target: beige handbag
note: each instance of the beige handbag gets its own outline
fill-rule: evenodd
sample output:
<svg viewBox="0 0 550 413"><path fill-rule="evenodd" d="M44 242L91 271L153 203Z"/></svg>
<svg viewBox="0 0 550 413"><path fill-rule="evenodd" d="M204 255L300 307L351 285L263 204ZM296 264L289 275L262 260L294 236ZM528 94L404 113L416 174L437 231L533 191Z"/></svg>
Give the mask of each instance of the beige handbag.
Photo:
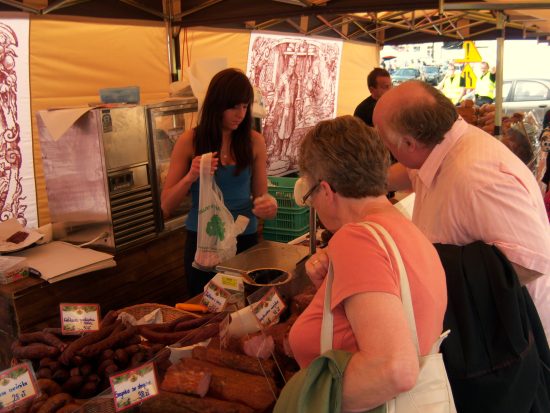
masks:
<svg viewBox="0 0 550 413"><path fill-rule="evenodd" d="M390 256L380 235L384 238L392 253L398 266L400 281L402 302L419 358L420 370L416 385L410 391L400 394L395 398L386 402L386 413L455 413L456 410L451 390L441 353L439 353L439 347L444 338L448 335L449 330L442 334L434 344L429 354L425 356L420 356L417 332L407 274L399 251L391 235L381 225L365 221L364 226L374 237L382 249ZM333 334L333 315L330 309L330 301L333 277L332 263L330 263L327 278L321 334L321 354L332 348Z"/></svg>

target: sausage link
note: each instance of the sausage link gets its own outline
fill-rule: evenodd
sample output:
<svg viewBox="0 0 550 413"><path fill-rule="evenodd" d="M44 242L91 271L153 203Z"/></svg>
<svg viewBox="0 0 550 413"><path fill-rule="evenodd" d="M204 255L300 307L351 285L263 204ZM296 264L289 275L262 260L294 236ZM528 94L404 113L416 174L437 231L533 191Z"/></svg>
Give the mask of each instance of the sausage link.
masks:
<svg viewBox="0 0 550 413"><path fill-rule="evenodd" d="M121 322L116 322L104 328L100 328L98 331L86 334L71 343L63 352L59 358L60 362L66 365L68 365L78 351L87 346L102 340L106 337L110 335L118 325L121 325Z"/></svg>
<svg viewBox="0 0 550 413"><path fill-rule="evenodd" d="M101 321L101 328L103 328L113 324L117 319L119 314L118 312L114 310L110 310Z"/></svg>
<svg viewBox="0 0 550 413"><path fill-rule="evenodd" d="M106 349L114 347L117 344L125 341L137 334L137 328L134 326L122 326L122 329L116 329L113 333L102 340L93 344L89 345L85 347L80 350L79 355L86 357L91 357L95 356L99 354Z"/></svg>
<svg viewBox="0 0 550 413"><path fill-rule="evenodd" d="M205 324L216 317L220 313L211 313L205 315L201 317L183 321L178 323L175 327L176 331L188 330L196 328Z"/></svg>
<svg viewBox="0 0 550 413"><path fill-rule="evenodd" d="M31 359L31 360L44 358L45 357L54 357L59 354L59 350L55 347L40 343L35 343L24 346L21 342L15 342L15 344L12 348L13 353L13 357L17 359Z"/></svg>
<svg viewBox="0 0 550 413"><path fill-rule="evenodd" d="M198 343L207 339L211 338L219 333L219 322L213 322L204 326L188 331L186 336L181 339L176 345L183 347Z"/></svg>
<svg viewBox="0 0 550 413"><path fill-rule="evenodd" d="M48 332L39 331L39 332L28 333L24 333L20 334L19 339L23 344L37 343L41 343L49 345L58 348L61 352L68 346L56 336Z"/></svg>

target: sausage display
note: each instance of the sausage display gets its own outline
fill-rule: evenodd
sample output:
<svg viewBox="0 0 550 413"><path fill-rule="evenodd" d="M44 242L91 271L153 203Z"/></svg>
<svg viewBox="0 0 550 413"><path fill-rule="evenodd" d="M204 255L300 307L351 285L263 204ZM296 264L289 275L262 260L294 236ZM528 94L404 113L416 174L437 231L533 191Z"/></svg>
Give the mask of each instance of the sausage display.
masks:
<svg viewBox="0 0 550 413"><path fill-rule="evenodd" d="M55 399L50 403L49 399L56 394L63 393L73 398L83 399L95 396L109 386L109 376L113 374L131 367L136 367L150 359L163 347L155 344L141 343L136 327L123 324L120 320L101 323L100 330L77 337L56 335L52 329L21 334L19 340L13 343L12 349L13 357L19 360L31 360L42 392L49 397L44 400L36 400L28 410L36 411L48 409L60 410L61 399L68 401L70 399L58 397L59 404ZM137 361L134 366L130 362ZM131 344L136 341L141 344Z"/></svg>
<svg viewBox="0 0 550 413"><path fill-rule="evenodd" d="M59 328L48 328L40 331L23 333L13 345L13 354L16 359L22 360L26 359L32 362L42 393L23 407L21 413L68 413L80 409L83 400L96 396L110 386L109 376L134 368L154 359L160 394L140 404L140 410L147 413L182 412L195 412L214 413L218 412L255 413L268 411L274 404L289 370L285 368L287 360L280 360L278 346L282 347L297 314L293 314L287 321L255 334L247 335L238 339L226 337L220 340L220 326L225 325L229 313L225 312L197 316L187 314L164 323L134 326L118 318L119 312L111 311L102 319L99 330L78 336L62 336ZM208 347L194 346L190 356L171 364L174 347L193 346L209 338L213 339ZM304 300L297 302L293 307L294 313L302 311L310 297L303 296ZM221 349L222 344L238 343L234 348Z"/></svg>
<svg viewBox="0 0 550 413"><path fill-rule="evenodd" d="M140 413L163 413L167 412L174 413L194 413L198 412L209 413L254 413L253 409L243 404L215 399L207 397L203 398L194 397L181 394L166 392L161 392L158 396L144 401L140 408Z"/></svg>
<svg viewBox="0 0 550 413"><path fill-rule="evenodd" d="M167 371L161 385L162 390L192 395L196 395L200 397L204 397L208 391L211 379L211 373L208 369L199 367L182 370L178 370L176 367L172 366Z"/></svg>
<svg viewBox="0 0 550 413"><path fill-rule="evenodd" d="M275 402L278 391L274 381L265 377L241 372L237 370L230 369L207 362L190 358L184 358L175 366L180 373L190 369L205 369L211 372L211 377L210 386L207 395L220 399L244 404L256 410L263 411Z"/></svg>
<svg viewBox="0 0 550 413"><path fill-rule="evenodd" d="M209 362L229 368L238 370L242 372L259 375L263 375L266 374L271 377L275 377L276 368L275 363L271 360L262 360L245 355L238 354L228 351L200 346L196 346L192 351L192 355L195 359Z"/></svg>

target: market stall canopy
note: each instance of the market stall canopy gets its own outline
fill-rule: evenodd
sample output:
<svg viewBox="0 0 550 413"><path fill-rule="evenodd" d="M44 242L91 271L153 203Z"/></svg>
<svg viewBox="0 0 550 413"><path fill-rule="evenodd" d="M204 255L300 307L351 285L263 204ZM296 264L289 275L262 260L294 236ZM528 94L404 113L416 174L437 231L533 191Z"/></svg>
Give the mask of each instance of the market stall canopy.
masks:
<svg viewBox="0 0 550 413"><path fill-rule="evenodd" d="M393 44L453 40L483 40L496 38L496 11L504 11L506 15L506 39L536 39L547 42L550 38L550 3L546 0L533 1L525 0L494 0L482 2L464 2L460 0L403 0L391 2L378 0L140 0L0 0L0 11L14 11L21 10L40 15L81 16L116 19L165 20L175 27L190 27L203 26L232 29L266 30L333 37L379 44Z"/></svg>

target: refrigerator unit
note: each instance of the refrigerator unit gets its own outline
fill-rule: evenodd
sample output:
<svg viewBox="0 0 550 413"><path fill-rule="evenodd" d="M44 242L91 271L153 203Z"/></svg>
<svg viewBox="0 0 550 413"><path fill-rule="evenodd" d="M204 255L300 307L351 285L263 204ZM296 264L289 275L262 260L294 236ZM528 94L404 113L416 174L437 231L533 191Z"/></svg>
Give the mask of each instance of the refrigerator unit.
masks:
<svg viewBox="0 0 550 413"><path fill-rule="evenodd" d="M85 243L93 247L111 252L116 252L155 238L159 229L149 155L147 125L144 106L123 106L119 107L90 109L82 115L73 115L77 120L59 138L54 132L64 115L71 116L70 110L58 111L40 111L37 116L45 180L54 238L78 244Z"/></svg>
<svg viewBox="0 0 550 413"><path fill-rule="evenodd" d="M195 126L198 118L197 109L197 99L193 97L175 99L146 106L148 124L150 156L155 190L155 197L157 216L160 232L170 231L183 226L191 205L191 199L189 195L169 217L163 215L160 205L160 198L170 163L170 157L175 144L183 132Z"/></svg>

